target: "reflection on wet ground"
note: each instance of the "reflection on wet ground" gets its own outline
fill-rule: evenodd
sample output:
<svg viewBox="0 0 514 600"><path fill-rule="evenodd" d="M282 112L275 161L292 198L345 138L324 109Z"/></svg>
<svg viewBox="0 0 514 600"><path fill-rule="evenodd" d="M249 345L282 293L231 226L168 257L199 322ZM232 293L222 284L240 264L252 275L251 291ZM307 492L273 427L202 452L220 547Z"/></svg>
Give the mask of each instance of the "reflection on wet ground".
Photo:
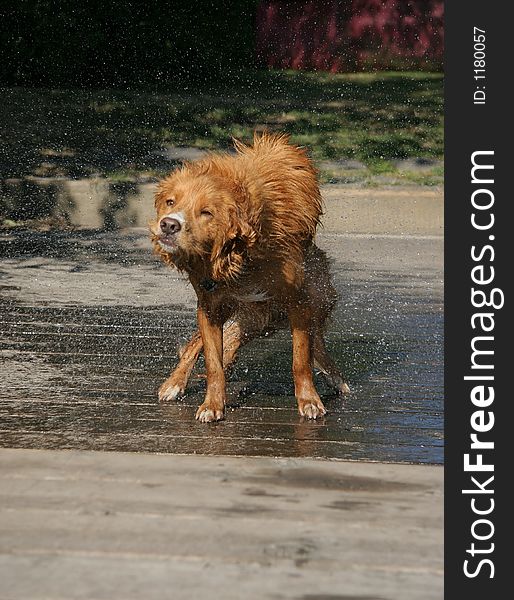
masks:
<svg viewBox="0 0 514 600"><path fill-rule="evenodd" d="M320 377L318 385L329 414L318 422L303 421L296 412L290 368L290 340L287 330L244 347L230 378L228 415L223 423L204 425L194 422L194 409L200 404L205 385L201 360L186 398L164 406L158 403L155 391L176 361L176 349L194 331L194 294L182 279L152 257L145 230L34 232L15 230L3 236L0 245L0 333L2 361L0 368L0 442L1 446L244 455L305 456L384 461L443 462L442 300L441 239L357 236L322 233L317 240L332 258L335 283L341 297L328 331L328 345L337 363L345 367L353 392L347 399L332 396Z"/></svg>

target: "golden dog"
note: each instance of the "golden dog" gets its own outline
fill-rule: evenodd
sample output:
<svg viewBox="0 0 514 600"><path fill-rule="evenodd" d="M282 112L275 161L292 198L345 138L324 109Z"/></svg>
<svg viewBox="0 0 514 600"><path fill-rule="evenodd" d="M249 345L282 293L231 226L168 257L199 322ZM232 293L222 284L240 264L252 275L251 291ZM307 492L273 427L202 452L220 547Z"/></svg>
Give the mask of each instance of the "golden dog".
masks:
<svg viewBox="0 0 514 600"><path fill-rule="evenodd" d="M327 413L313 383L313 364L323 372L335 389L344 394L350 390L327 353L322 330L337 298L331 283L326 256L312 241L322 213L322 202L315 171L304 150L289 144L287 136L264 133L256 136L252 147L234 140L236 155L214 154L195 162L187 163L160 182L155 201L157 217L150 225L154 247L164 262L186 273L198 297L197 314L199 330L182 350L178 366L158 390L161 401L171 400L184 393L189 376L203 347L208 387L205 400L195 413L198 421L209 422L223 419L226 400L225 370L231 365L241 344L287 317L292 331L293 375L299 414L314 419Z"/></svg>

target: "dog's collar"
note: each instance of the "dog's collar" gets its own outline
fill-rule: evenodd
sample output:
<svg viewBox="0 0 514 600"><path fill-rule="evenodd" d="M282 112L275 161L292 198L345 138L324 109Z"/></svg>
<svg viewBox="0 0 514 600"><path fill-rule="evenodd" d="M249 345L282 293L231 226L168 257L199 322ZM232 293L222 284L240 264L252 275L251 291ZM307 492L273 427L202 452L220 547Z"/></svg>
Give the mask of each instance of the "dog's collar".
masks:
<svg viewBox="0 0 514 600"><path fill-rule="evenodd" d="M218 282L214 281L213 279L205 278L200 283L200 287L207 292L211 292L215 290L218 285Z"/></svg>

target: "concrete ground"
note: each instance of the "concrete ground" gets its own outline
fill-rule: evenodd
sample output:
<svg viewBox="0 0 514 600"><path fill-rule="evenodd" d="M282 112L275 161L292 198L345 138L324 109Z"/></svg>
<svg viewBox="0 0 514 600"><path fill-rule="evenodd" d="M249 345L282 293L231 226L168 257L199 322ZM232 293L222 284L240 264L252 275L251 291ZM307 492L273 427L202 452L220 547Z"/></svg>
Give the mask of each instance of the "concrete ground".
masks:
<svg viewBox="0 0 514 600"><path fill-rule="evenodd" d="M412 188L371 189L325 186L327 212L317 241L333 261L333 276L340 299L327 335L331 354L348 373L353 393L343 402L318 383L329 414L317 423L301 420L296 413L290 374L290 342L287 331L245 347L231 379L227 421L203 426L194 421L194 409L201 401L204 383L199 372L184 401L159 406L154 392L174 364L176 348L194 329L194 295L185 281L152 258L143 221L151 214L151 187L133 190L117 206L111 190L92 192L89 182L75 182L83 187L65 190L70 220L80 228L66 231L9 230L0 240L0 333L1 337L0 392L0 528L1 598L274 598L387 600L442 597L442 466L443 455L442 306L442 197L440 189Z"/></svg>

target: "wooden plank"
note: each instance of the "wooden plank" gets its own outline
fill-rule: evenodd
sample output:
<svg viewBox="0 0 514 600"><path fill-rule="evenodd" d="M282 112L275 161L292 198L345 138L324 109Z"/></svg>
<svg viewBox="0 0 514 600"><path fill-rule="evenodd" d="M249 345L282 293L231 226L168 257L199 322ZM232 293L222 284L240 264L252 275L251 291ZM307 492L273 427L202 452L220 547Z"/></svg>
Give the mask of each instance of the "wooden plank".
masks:
<svg viewBox="0 0 514 600"><path fill-rule="evenodd" d="M393 445L344 441L328 442L312 439L287 439L248 437L221 437L209 434L205 427L196 435L174 435L150 434L128 435L117 433L100 434L78 433L72 429L66 431L50 432L35 432L20 430L13 432L2 432L0 436L0 447L7 448L84 449L100 451L108 451L233 456L311 457L350 460L368 460L371 455L376 461L393 462L402 462L433 463L434 452L442 456L443 447L438 442L437 445L425 444L415 446L408 443Z"/></svg>
<svg viewBox="0 0 514 600"><path fill-rule="evenodd" d="M175 456L63 451L0 450L0 573L3 599L57 600L63 598L130 599L141 598L269 598L300 599L332 597L386 600L434 600L442 597L442 504L443 472L442 467L338 462L294 459Z"/></svg>
<svg viewBox="0 0 514 600"><path fill-rule="evenodd" d="M205 427L195 422L194 415L196 407L187 410L173 411L175 419L166 414L150 418L132 418L121 409L115 414L102 410L95 415L86 416L83 411L77 411L75 420L73 410L65 415L55 414L46 414L41 411L34 415L4 415L0 417L0 434L21 431L28 432L64 434L74 432L78 435L119 434L130 436L150 435L203 437L273 439L288 441L292 439L305 440L317 439L326 442L344 442L370 444L415 444L442 445L442 440L433 434L430 428L421 428L411 429L391 426L385 419L380 425L375 421L373 425L350 426L343 427L337 421L323 420L314 423L306 421L293 422L297 411L290 410L290 422L275 421L270 414L267 420L258 421L242 418L240 413L236 413L232 419L232 411L228 412L226 421Z"/></svg>
<svg viewBox="0 0 514 600"><path fill-rule="evenodd" d="M0 425L4 418L12 417L27 418L38 417L42 419L65 418L64 406L70 420L76 421L80 418L98 418L104 415L106 419L117 419L121 416L128 421L144 420L159 423L165 421L174 422L184 414L184 410L195 409L202 398L201 394L193 394L177 401L162 404L157 401L153 393L147 402L137 402L136 398L113 401L109 396L91 397L78 400L72 397L59 400L28 399L5 401L0 405ZM426 429L433 431L433 420L439 418L439 413L415 411L408 415L403 411L393 411L380 407L364 407L350 408L338 398L332 398L325 402L331 413L338 416L337 424L329 420L310 422L313 428L322 428L327 431L342 425L348 430L369 427L371 423L384 428L392 427L401 430L406 428L422 431ZM284 425L298 425L298 417L293 398L282 399L282 406L277 406L278 402L258 406L229 404L230 423ZM341 422L341 417L347 417L347 422Z"/></svg>

